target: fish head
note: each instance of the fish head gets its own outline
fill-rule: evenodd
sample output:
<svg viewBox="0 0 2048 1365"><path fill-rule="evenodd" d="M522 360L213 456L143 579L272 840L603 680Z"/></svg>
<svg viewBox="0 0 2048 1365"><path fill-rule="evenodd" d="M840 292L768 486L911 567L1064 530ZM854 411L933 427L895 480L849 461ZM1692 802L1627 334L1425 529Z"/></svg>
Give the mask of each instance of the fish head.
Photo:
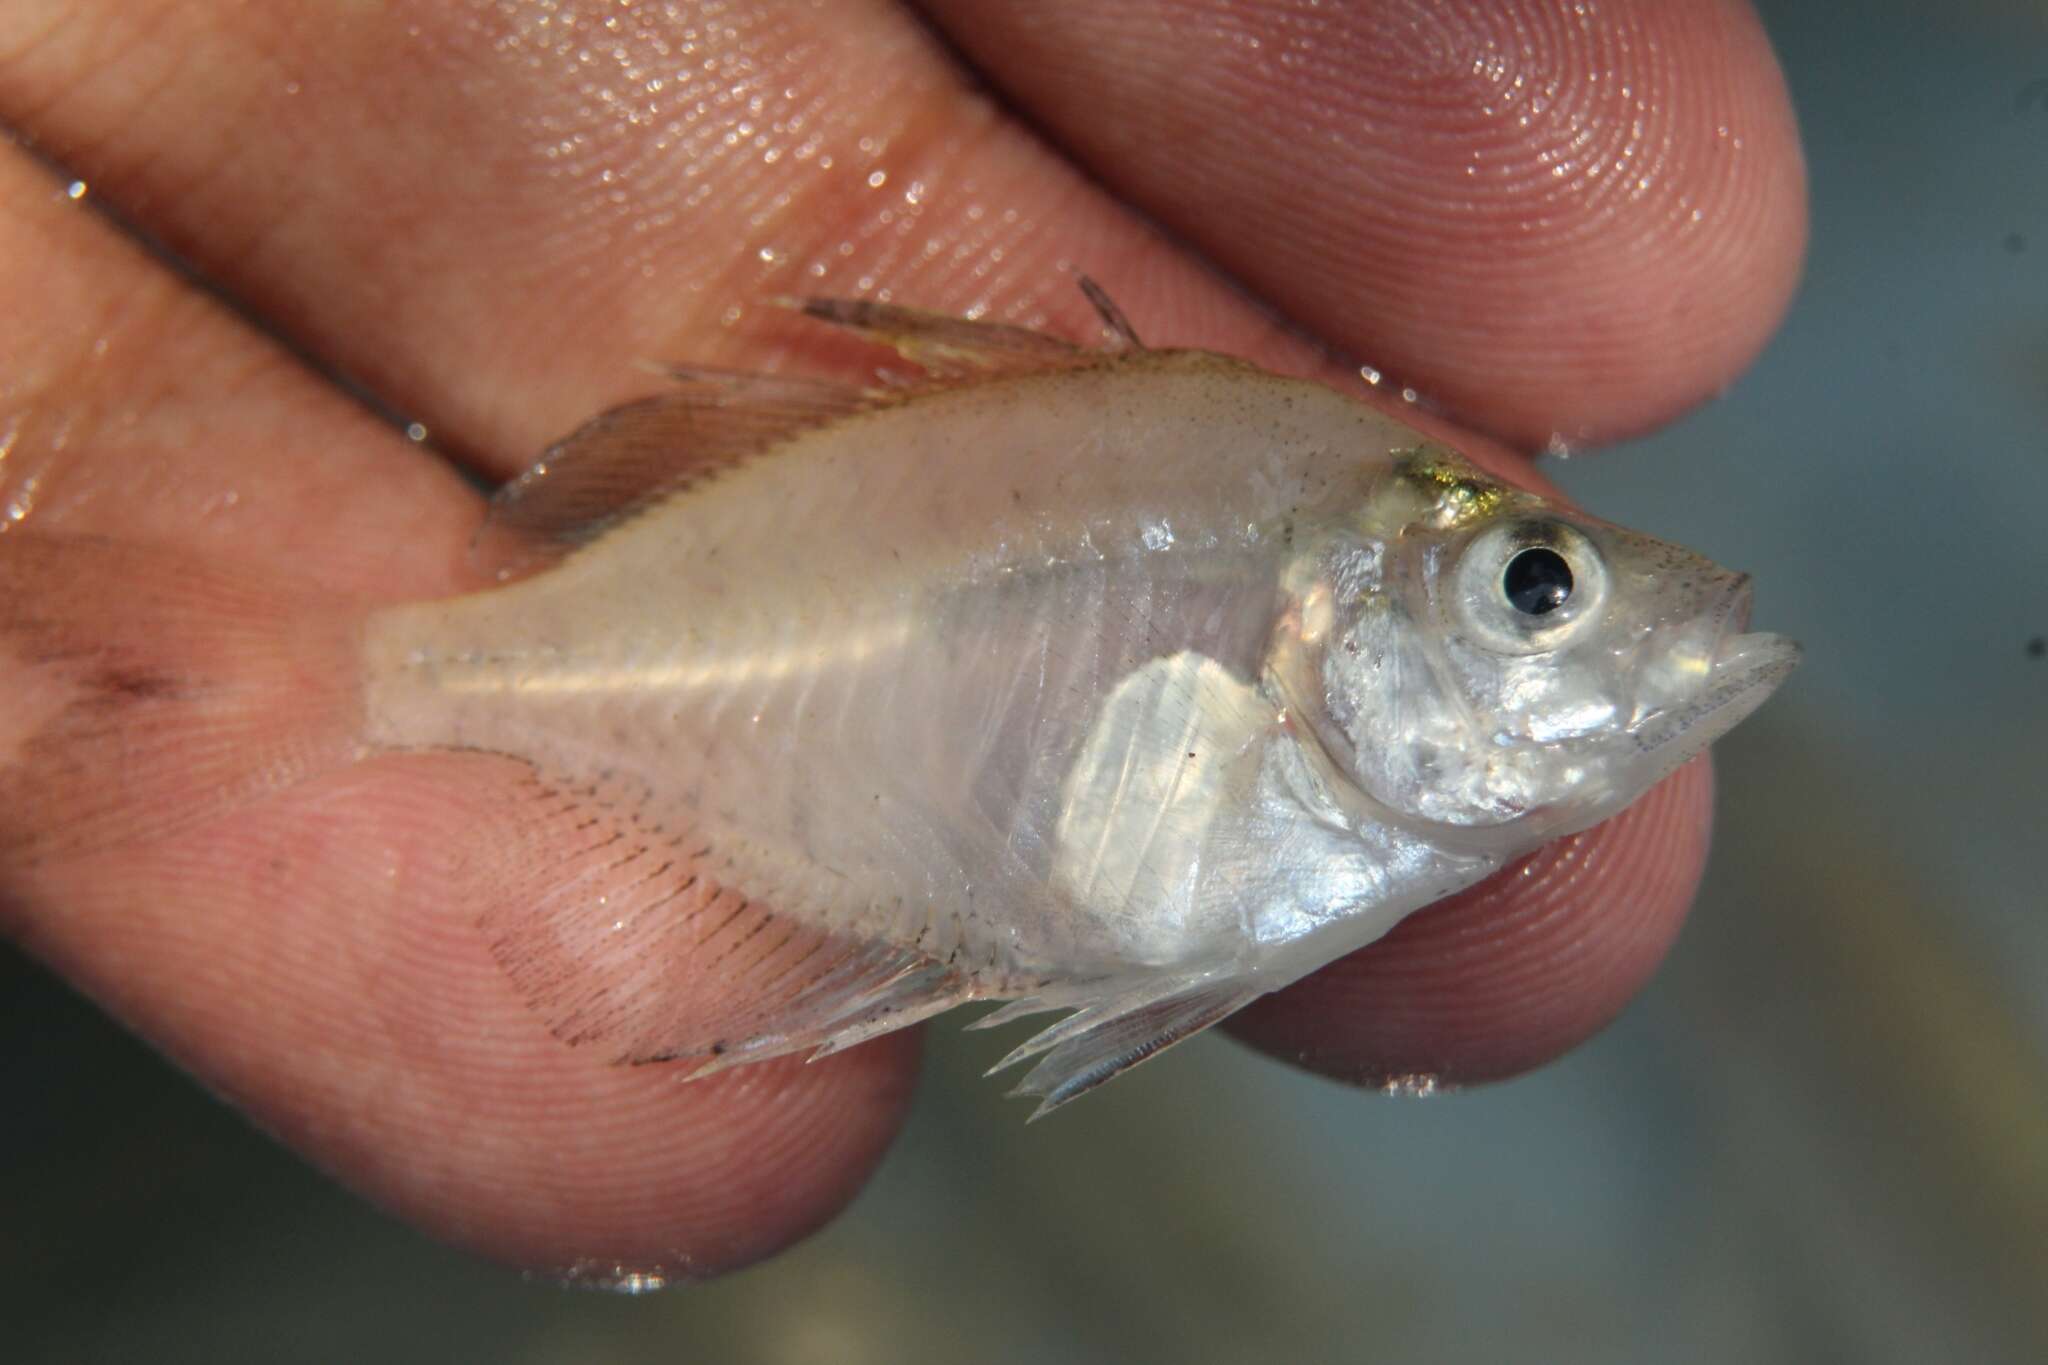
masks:
<svg viewBox="0 0 2048 1365"><path fill-rule="evenodd" d="M1434 451L1423 478L1397 464L1394 484L1362 523L1323 548L1317 580L1322 586L1320 634L1306 708L1332 759L1373 802L1399 819L1463 831L1474 843L1518 847L1589 826L1614 814L1751 713L1797 665L1799 647L1779 635L1749 633L1750 581L1689 550L1557 507L1541 497L1497 483L1462 461Z"/></svg>

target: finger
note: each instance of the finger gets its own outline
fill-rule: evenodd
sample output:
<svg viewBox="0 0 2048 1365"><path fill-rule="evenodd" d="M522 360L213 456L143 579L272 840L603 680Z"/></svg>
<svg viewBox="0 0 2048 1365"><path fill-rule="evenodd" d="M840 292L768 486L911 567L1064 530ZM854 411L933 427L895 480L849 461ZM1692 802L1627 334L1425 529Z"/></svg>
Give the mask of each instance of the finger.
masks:
<svg viewBox="0 0 2048 1365"><path fill-rule="evenodd" d="M87 859L7 870L0 925L270 1129L387 1207L445 1237L522 1264L565 1269L704 1274L767 1254L815 1227L850 1198L897 1129L909 1092L915 1046L904 1037L811 1067L778 1063L684 1087L666 1070L621 1068L553 1039L510 988L478 936L476 890L501 876L475 838L510 801L516 782L497 766L455 760L378 762L157 845L99 850ZM0 301L9 316L49 324L1 331L0 527L92 532L196 550L266 581L305 579L356 595L413 599L452 592L479 503L461 481L123 240L23 156L0 154ZM0 647L0 695L13 692Z"/></svg>
<svg viewBox="0 0 2048 1365"><path fill-rule="evenodd" d="M35 95L17 102L45 145L86 168L103 193L275 317L298 339L509 468L518 455L610 396L631 359L670 353L705 359L731 300L809 288L894 288L919 301L1031 316L1049 296L1068 297L1057 263L1081 259L1116 280L1157 340L1193 339L1259 355L1280 350L1260 319L967 93L914 28L851 5L826 11L870 26L857 35L763 8L741 12L733 38L634 17L601 58L621 73L660 48L691 50L658 95L651 122L597 99L577 44L425 8L395 60L391 26L324 9L295 17L301 29L250 35L232 14L181 9L160 16L153 46L125 27L130 7L76 7L72 36L31 43L11 69ZM214 58L135 69L163 51L166 27L202 19L213 26L191 37ZM292 104L308 87L292 71L362 82L365 108L335 98ZM540 130L587 154L563 168L535 138ZM214 151L230 130L246 134L236 161L219 166ZM388 139L372 157L354 151L365 128ZM225 229L238 250L211 249L210 227ZM634 223L656 224L650 247L635 247ZM139 87L157 91L150 111L128 98ZM1582 913L1595 920L1615 907L1589 900ZM446 166L471 167L470 179L449 180Z"/></svg>
<svg viewBox="0 0 2048 1365"><path fill-rule="evenodd" d="M886 0L820 6L766 3L668 15L660 7L224 6L48 1L0 8L0 115L278 330L501 476L594 410L648 386L636 363L653 358L747 365L774 351L749 334L750 306L777 295L911 290L925 306L991 309L1028 318L1048 296L1075 320L1086 312L1058 264L1068 252L1114 278L1151 238L967 88L923 27Z"/></svg>
<svg viewBox="0 0 2048 1365"><path fill-rule="evenodd" d="M1641 431L1720 390L1752 360L1786 308L1804 247L1803 164L1787 92L1763 31L1744 0L1678 6L1639 0L1591 9L1561 1L1323 6L1208 0L1051 0L1007 5L921 0L968 57L1103 180L1310 328L1445 403L1464 420L1532 447L1558 434L1576 443Z"/></svg>
<svg viewBox="0 0 2048 1365"><path fill-rule="evenodd" d="M292 564L338 588L376 593L399 581L446 591L453 567L425 532L474 517L477 498L447 469L424 459L384 423L311 379L291 357L261 340L90 211L89 200L10 147L0 149L0 299L17 324L0 333L0 533L25 525L87 528L186 547L255 565Z"/></svg>

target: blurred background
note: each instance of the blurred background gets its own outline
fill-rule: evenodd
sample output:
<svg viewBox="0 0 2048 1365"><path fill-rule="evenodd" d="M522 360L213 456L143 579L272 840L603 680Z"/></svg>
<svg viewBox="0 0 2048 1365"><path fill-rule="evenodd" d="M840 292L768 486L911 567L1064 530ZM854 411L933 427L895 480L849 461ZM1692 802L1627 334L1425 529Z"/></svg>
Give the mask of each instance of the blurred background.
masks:
<svg viewBox="0 0 2048 1365"><path fill-rule="evenodd" d="M306 1169L43 973L0 947L0 1359L992 1362L1420 1360L2019 1362L2048 1361L2048 392L2048 7L2011 0L1876 0L1856 7L1763 3L1801 114L1813 181L1813 245L1804 288L1781 336L1727 398L1621 457L1552 464L1557 478L1602 515L1690 544L1758 578L1757 625L1801 637L1809 660L1781 695L1721 746L1721 824L1702 903L1662 975L1613 1028L1563 1062L1509 1085L1426 1098L1384 1097L1320 1082L1207 1036L1039 1126L977 1077L1006 1041L937 1026L917 1112L876 1180L838 1223L785 1257L724 1281L634 1299L529 1281L429 1243Z"/></svg>

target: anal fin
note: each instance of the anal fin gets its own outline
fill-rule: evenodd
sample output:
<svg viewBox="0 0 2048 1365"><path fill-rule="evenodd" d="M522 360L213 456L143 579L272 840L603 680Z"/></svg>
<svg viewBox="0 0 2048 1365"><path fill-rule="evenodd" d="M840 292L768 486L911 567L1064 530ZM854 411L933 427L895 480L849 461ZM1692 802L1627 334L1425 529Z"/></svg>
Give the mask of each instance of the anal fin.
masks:
<svg viewBox="0 0 2048 1365"><path fill-rule="evenodd" d="M536 779L518 837L522 847L547 850L548 865L539 895L499 896L482 920L495 958L553 1033L572 1044L599 1048L616 1061L638 1063L702 1059L696 1074L791 1053L832 1051L930 1016L968 998L971 989L957 974L911 948L853 938L751 899L728 883L717 847L693 830L664 828L643 816L644 793L628 778L554 787Z"/></svg>

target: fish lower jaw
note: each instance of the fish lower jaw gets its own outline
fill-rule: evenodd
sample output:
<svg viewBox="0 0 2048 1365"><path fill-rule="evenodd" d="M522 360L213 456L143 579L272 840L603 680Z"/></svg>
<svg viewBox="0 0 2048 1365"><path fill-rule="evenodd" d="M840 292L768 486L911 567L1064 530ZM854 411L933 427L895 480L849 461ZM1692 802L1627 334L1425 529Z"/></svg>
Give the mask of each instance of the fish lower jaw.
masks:
<svg viewBox="0 0 2048 1365"><path fill-rule="evenodd" d="M1651 713L1631 728L1640 749L1647 754L1655 753L1671 768L1703 750L1759 707L1799 663L1801 648L1786 636L1769 633L1746 633L1725 637L1716 648L1707 680L1690 701Z"/></svg>

